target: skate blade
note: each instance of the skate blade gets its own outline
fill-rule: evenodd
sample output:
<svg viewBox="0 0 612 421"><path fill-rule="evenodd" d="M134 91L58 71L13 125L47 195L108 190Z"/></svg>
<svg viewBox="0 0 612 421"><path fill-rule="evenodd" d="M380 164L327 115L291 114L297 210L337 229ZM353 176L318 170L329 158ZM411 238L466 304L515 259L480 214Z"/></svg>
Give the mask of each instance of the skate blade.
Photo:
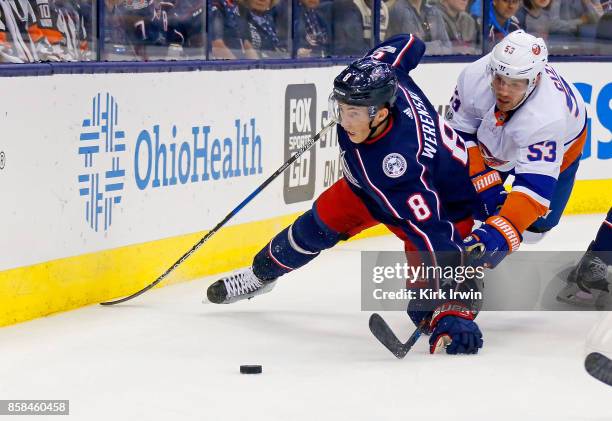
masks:
<svg viewBox="0 0 612 421"><path fill-rule="evenodd" d="M595 291L591 293L583 291L574 284L568 284L557 296L557 301L585 308L590 308L600 310L602 310L610 304L610 294L600 291Z"/></svg>
<svg viewBox="0 0 612 421"><path fill-rule="evenodd" d="M224 304L231 304L239 301L250 300L256 296L261 295L267 293L273 289L277 281L273 281L264 285L263 287L257 290L250 294L242 296L237 297L233 297L230 299L220 303L212 303L208 298L206 293L202 300L202 304L206 305L219 304L223 305Z"/></svg>

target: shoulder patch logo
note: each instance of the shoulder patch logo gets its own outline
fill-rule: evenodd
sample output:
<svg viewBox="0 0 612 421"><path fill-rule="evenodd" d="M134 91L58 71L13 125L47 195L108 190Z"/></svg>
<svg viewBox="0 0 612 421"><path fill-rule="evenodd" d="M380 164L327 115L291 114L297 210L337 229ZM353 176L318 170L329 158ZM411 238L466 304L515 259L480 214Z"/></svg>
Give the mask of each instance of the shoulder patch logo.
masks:
<svg viewBox="0 0 612 421"><path fill-rule="evenodd" d="M386 156L383 160L382 164L384 173L391 178L397 178L403 175L406 171L407 167L407 163L405 158L401 154L397 153L391 153Z"/></svg>

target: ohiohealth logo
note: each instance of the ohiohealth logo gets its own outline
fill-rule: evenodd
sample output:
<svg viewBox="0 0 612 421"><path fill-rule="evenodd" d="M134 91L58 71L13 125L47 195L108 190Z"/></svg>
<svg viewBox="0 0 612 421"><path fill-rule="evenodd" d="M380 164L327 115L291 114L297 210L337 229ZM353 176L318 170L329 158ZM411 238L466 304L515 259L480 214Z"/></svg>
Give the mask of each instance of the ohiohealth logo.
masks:
<svg viewBox="0 0 612 421"><path fill-rule="evenodd" d="M106 232L112 223L113 207L121 202L121 193L124 187L125 170L121 167L120 158L125 152L126 148L124 131L116 129L119 122L118 106L113 97L107 93L102 95L98 94L91 101L91 115L82 121L82 130L80 134L78 153L83 157L83 172L78 176L79 188L79 195L85 199L84 217L90 227L97 232L102 229Z"/></svg>

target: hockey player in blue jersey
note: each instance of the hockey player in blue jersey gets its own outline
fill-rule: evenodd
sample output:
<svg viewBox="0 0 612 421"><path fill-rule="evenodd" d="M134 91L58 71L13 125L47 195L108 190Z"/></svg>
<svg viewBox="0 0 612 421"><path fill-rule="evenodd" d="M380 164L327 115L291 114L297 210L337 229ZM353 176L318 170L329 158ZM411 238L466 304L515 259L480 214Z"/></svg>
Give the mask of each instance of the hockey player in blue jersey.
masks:
<svg viewBox="0 0 612 421"><path fill-rule="evenodd" d="M311 209L273 238L255 257L252 265L219 280L208 288L207 297L212 303L230 303L269 291L279 277L307 264L322 252L370 227L382 223L404 242L406 251L416 253L425 262L438 266L457 266L463 263L463 238L471 231L476 195L468 175L467 150L462 140L438 115L430 102L408 74L419 62L425 50L424 43L412 35L399 35L388 40L362 58L352 63L335 78L330 103L331 111L338 123L337 130L344 176L319 196ZM482 335L474 320L473 303L441 300L426 303L411 300L408 313L417 326L424 318L428 318L431 353L445 348L447 353L476 353L482 346ZM429 285L436 290L444 287L441 279L428 279ZM468 288L468 282L461 284L453 282L450 288Z"/></svg>

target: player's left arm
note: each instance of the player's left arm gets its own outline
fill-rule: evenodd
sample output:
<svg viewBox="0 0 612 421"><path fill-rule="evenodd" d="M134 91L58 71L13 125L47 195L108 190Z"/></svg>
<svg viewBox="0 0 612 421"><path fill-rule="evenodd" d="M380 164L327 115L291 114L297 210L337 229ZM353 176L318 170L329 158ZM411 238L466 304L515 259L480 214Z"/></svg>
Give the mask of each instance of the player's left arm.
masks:
<svg viewBox="0 0 612 421"><path fill-rule="evenodd" d="M555 140L544 140L520 149L520 158L515 169L515 177L512 188L498 215L510 221L521 234L540 217L545 216L550 208L550 204L560 171L561 164L563 159L563 143Z"/></svg>
<svg viewBox="0 0 612 421"><path fill-rule="evenodd" d="M514 171L515 175L511 190L498 215L509 221L517 230L521 234L539 218L547 215L560 172L565 150L562 137L559 128L563 126L563 121L557 121L541 128L532 134L527 142L522 143Z"/></svg>
<svg viewBox="0 0 612 421"><path fill-rule="evenodd" d="M481 227L473 232L471 237L466 242L466 248L471 250L478 246L486 252L478 262L489 267L494 267L501 262L505 256L517 250L521 244L523 232L539 218L547 214L560 171L564 150L562 142L553 138L553 130L544 128L533 135L525 146L520 147L519 156L515 170L515 178L511 190L497 215L490 216Z"/></svg>

